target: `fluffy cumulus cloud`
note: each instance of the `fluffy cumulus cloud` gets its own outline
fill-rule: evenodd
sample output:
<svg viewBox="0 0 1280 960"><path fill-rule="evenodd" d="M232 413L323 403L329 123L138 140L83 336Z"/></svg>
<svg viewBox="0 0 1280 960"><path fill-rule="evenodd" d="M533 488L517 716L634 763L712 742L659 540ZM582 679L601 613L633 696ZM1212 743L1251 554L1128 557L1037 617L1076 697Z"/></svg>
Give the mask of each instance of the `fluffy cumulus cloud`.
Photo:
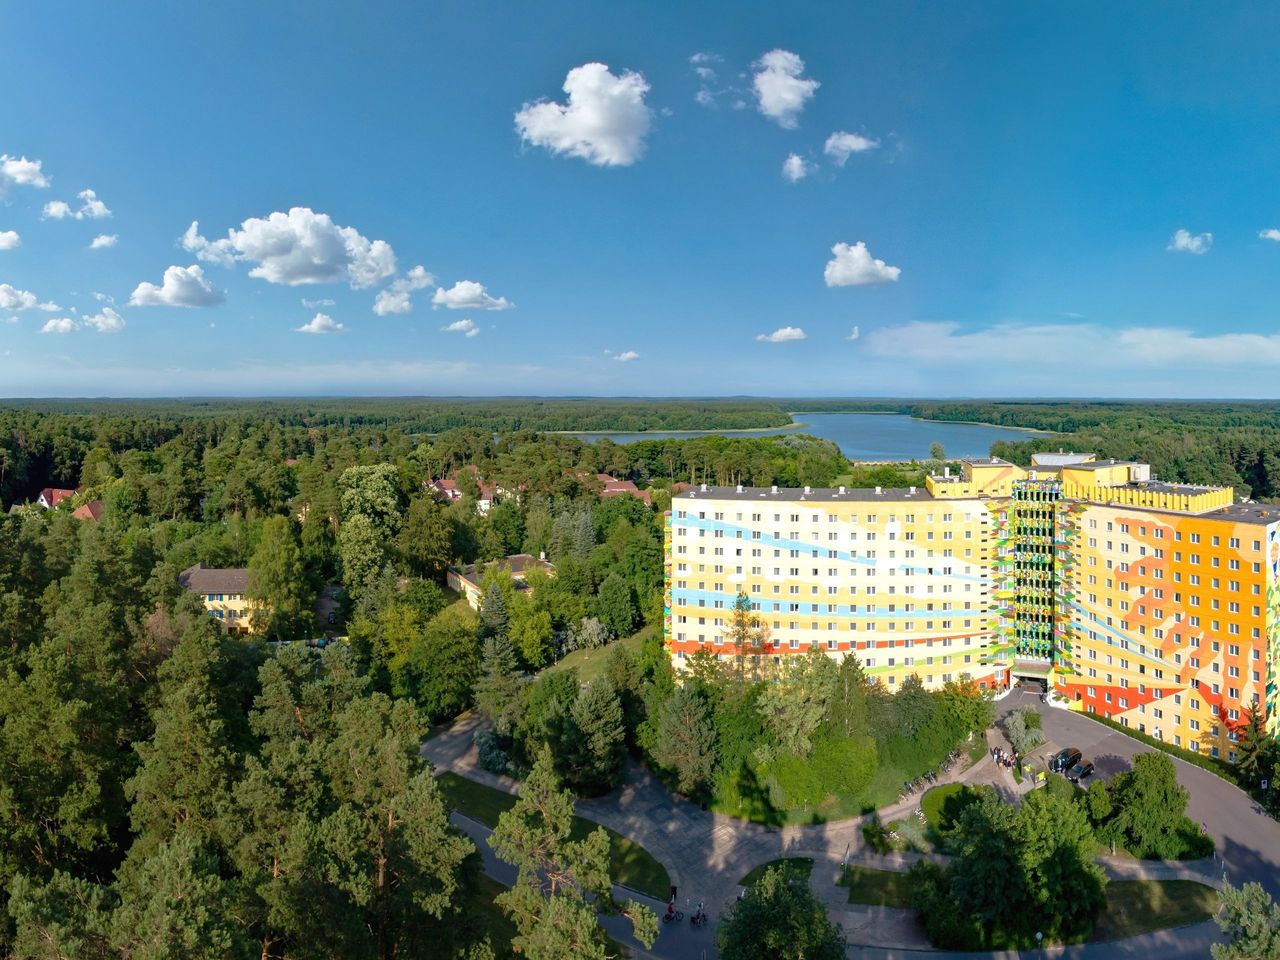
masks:
<svg viewBox="0 0 1280 960"><path fill-rule="evenodd" d="M182 246L203 261L226 267L241 261L254 263L249 275L273 283L293 286L347 280L353 288L364 288L377 284L394 274L396 267L394 250L383 240L370 240L351 227L338 226L328 215L303 207L293 207L287 213L276 211L263 218L249 218L237 229L229 230L227 237L211 241L200 235L198 222L193 222L181 238Z"/></svg>
<svg viewBox="0 0 1280 960"><path fill-rule="evenodd" d="M1280 228L1268 228L1260 231L1259 234L1260 239L1264 239L1273 241L1280 242Z"/></svg>
<svg viewBox="0 0 1280 960"><path fill-rule="evenodd" d="M116 333L123 329L125 325L124 317L111 307L106 306L97 314L83 317L83 323L101 333Z"/></svg>
<svg viewBox="0 0 1280 960"><path fill-rule="evenodd" d="M41 303L36 295L29 291L19 289L7 283L0 283L0 308L19 312L30 309L39 309L48 312L53 312L60 309L55 303L49 302Z"/></svg>
<svg viewBox="0 0 1280 960"><path fill-rule="evenodd" d="M613 358L616 362L627 363L640 359L640 354L632 349L616 354Z"/></svg>
<svg viewBox="0 0 1280 960"><path fill-rule="evenodd" d="M851 330L850 334L846 337L844 339L848 341L856 341L860 339L860 328L858 325L854 325Z"/></svg>
<svg viewBox="0 0 1280 960"><path fill-rule="evenodd" d="M1208 232L1193 235L1187 229L1178 229L1173 235L1167 248L1169 251L1190 253L1194 255L1202 255L1208 251L1213 241L1213 234Z"/></svg>
<svg viewBox="0 0 1280 960"><path fill-rule="evenodd" d="M797 127L799 115L820 85L818 81L803 77L805 62L796 54L786 50L776 49L766 53L754 64L753 87L759 111L788 130Z"/></svg>
<svg viewBox="0 0 1280 960"><path fill-rule="evenodd" d="M838 243L832 247L833 258L827 263L824 272L824 280L828 287L868 285L896 282L901 274L900 267L887 265L883 260L873 258L862 240L854 244Z"/></svg>
<svg viewBox="0 0 1280 960"><path fill-rule="evenodd" d="M412 292L435 285L435 277L420 265L413 268L386 288L378 293L374 301L373 310L376 315L384 316L392 314L406 314L412 310Z"/></svg>
<svg viewBox="0 0 1280 960"><path fill-rule="evenodd" d="M60 219L72 218L77 220L92 219L104 219L112 216L112 211L97 196L95 190L85 189L77 195L81 202L79 207L74 208L67 202L60 200L51 201L45 204L43 210L43 218L48 219Z"/></svg>
<svg viewBox="0 0 1280 960"><path fill-rule="evenodd" d="M118 235L114 234L100 234L93 238L88 248L92 250L106 249L111 248L116 246L118 241Z"/></svg>
<svg viewBox="0 0 1280 960"><path fill-rule="evenodd" d="M770 333L757 335L755 339L760 342L777 343L804 340L808 337L801 327L784 326Z"/></svg>
<svg viewBox="0 0 1280 960"><path fill-rule="evenodd" d="M563 86L568 100L564 103L542 101L525 104L515 115L515 126L523 141L546 148L555 154L579 157L597 166L627 166L636 162L643 153L652 120L652 112L643 99L651 87L640 73L627 71L615 76L604 63L590 63L570 69Z"/></svg>
<svg viewBox="0 0 1280 960"><path fill-rule="evenodd" d="M470 319L461 319L441 327L442 332L448 332L461 333L468 338L477 336L480 332L480 328Z"/></svg>
<svg viewBox="0 0 1280 960"><path fill-rule="evenodd" d="M67 334L73 332L78 329L78 325L76 321L69 317L62 317L60 318L51 318L42 326L40 332L46 334Z"/></svg>
<svg viewBox="0 0 1280 960"><path fill-rule="evenodd" d="M334 321L330 316L318 312L311 320L295 329L295 332L314 335L322 335L342 332L345 328L343 324Z"/></svg>
<svg viewBox="0 0 1280 960"><path fill-rule="evenodd" d="M484 285L474 281L464 280L456 282L451 288L438 288L433 295L432 302L434 308L445 307L449 309L502 310L511 308L515 305L503 297L493 297L489 295Z"/></svg>
<svg viewBox="0 0 1280 960"><path fill-rule="evenodd" d="M38 160L30 160L24 156L17 158L4 153L0 158L0 190L9 184L44 188L49 186L49 178L42 172L42 162Z"/></svg>
<svg viewBox="0 0 1280 960"><path fill-rule="evenodd" d="M165 270L161 286L145 281L136 286L129 300L130 305L142 306L205 307L222 303L225 298L204 275L201 267L194 264L188 267L171 266Z"/></svg>
<svg viewBox="0 0 1280 960"><path fill-rule="evenodd" d="M878 140L868 138L858 134L841 131L835 131L826 139L824 146L824 152L838 166L844 166L850 155L870 151L880 146Z"/></svg>
<svg viewBox="0 0 1280 960"><path fill-rule="evenodd" d="M782 165L782 175L788 182L795 183L809 175L813 171L813 167L801 156L795 153L790 153Z"/></svg>
<svg viewBox="0 0 1280 960"><path fill-rule="evenodd" d="M21 245L21 239L19 233L13 230L0 231L0 251L3 251L15 249Z"/></svg>

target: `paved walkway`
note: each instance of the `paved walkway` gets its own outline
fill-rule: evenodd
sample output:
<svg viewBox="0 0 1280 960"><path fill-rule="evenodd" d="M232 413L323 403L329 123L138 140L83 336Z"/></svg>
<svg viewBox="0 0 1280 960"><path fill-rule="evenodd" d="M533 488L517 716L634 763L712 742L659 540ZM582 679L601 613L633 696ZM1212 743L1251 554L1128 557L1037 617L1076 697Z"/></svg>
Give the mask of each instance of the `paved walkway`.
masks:
<svg viewBox="0 0 1280 960"><path fill-rule="evenodd" d="M830 823L772 828L700 809L697 805L675 797L640 764L631 763L625 785L605 797L578 802L577 813L637 842L667 867L685 913L701 898L714 919L739 895L741 878L757 865L783 857L811 857L814 861L813 886L851 942L850 956L889 960L926 953L935 960L951 955L928 948L909 911L848 904L833 882L844 861L900 872L921 858L919 854L878 855L867 848L861 831L869 816ZM1101 858L1105 870L1116 879L1191 879L1217 886L1224 872L1235 884L1256 880L1275 893L1280 892L1280 825L1259 811L1245 793L1200 768L1176 760L1180 781L1192 792L1187 814L1204 823L1219 842L1218 860L1193 863L1153 863L1122 858ZM1102 777L1126 768L1135 753L1151 749L1084 716L1043 706L1035 696L1016 692L998 703L999 714L1027 705L1041 712L1048 742L1035 753L1046 753L1060 746L1077 746L1093 759ZM1088 958L1162 955L1163 960L1206 956L1217 929L1212 922L1113 943L1051 950L1034 955ZM479 769L472 737L483 721L471 714L424 743L423 755L437 767L511 793L517 792L517 781ZM684 923L679 932L665 927L653 953L672 960L700 960L716 956L711 926L696 931ZM1009 800L1033 788L1029 780L1018 786L1009 772L985 756L970 766L958 766L938 782L990 783ZM919 802L919 794L877 812L884 823L910 816ZM990 955L1017 957L1017 952Z"/></svg>

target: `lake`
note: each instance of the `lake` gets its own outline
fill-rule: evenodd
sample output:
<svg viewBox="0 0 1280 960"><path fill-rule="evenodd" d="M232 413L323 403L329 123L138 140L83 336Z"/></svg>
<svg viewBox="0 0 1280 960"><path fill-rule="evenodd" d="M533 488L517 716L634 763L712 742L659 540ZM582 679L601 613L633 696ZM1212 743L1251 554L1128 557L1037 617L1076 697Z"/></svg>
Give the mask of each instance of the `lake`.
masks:
<svg viewBox="0 0 1280 960"><path fill-rule="evenodd" d="M770 429L732 432L732 436L772 436L793 433L809 434L834 441L846 457L855 460L906 460L927 458L932 442L943 443L947 457L985 456L994 442L1001 440L1025 440L1042 433L983 424L917 420L907 415L851 413L794 413L795 421L808 425L798 429ZM640 433L571 433L591 443L606 437L618 443L660 439L689 439L701 436L717 435L718 431L654 432Z"/></svg>

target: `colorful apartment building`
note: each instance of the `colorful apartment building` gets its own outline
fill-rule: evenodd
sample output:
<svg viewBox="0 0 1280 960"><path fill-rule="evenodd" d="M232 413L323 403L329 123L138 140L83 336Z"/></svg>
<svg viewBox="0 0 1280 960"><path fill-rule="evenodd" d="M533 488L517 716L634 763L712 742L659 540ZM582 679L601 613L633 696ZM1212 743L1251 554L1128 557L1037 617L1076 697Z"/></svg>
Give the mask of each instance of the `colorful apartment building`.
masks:
<svg viewBox="0 0 1280 960"><path fill-rule="evenodd" d="M770 638L761 655L776 660L816 645L836 658L853 653L892 689L914 672L929 686L964 677L998 690L1018 679L1043 681L1077 709L1102 715L1188 749L1234 760L1236 737L1250 707L1264 712L1269 731L1280 736L1280 505L1236 502L1232 489L1160 482L1146 464L1098 460L1090 454L1037 454L1028 470L996 458L963 459L958 472L929 477L923 489L693 488L675 497L667 521L667 644L677 668L701 648L725 658L734 652L726 637L736 596L745 593Z"/></svg>

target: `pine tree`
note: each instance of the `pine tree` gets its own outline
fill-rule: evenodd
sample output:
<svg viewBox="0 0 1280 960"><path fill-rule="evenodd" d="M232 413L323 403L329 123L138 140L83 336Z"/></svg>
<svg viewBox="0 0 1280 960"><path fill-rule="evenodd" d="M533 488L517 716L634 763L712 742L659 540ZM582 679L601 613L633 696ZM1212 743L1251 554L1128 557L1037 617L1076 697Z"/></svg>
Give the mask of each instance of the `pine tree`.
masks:
<svg viewBox="0 0 1280 960"><path fill-rule="evenodd" d="M599 677L584 688L574 702L570 712L574 735L571 740L573 758L570 762L573 784L581 792L588 795L606 792L618 783L621 775L625 748L621 700L606 677Z"/></svg>
<svg viewBox="0 0 1280 960"><path fill-rule="evenodd" d="M142 763L125 788L131 802L131 824L137 836L130 857L148 856L155 847L180 831L208 843L216 834L218 817L227 805L236 760L226 738L213 681L221 663L221 637L207 619L195 620L159 673L161 700L154 714L154 735L135 747Z"/></svg>
<svg viewBox="0 0 1280 960"><path fill-rule="evenodd" d="M302 557L289 517L273 516L263 520L258 547L249 563L249 598L253 604L253 628L269 640L284 641L299 639L306 635L313 624L309 590L302 563Z"/></svg>
<svg viewBox="0 0 1280 960"><path fill-rule="evenodd" d="M1260 782L1266 743L1270 738L1266 731L1262 711L1253 705L1246 712L1245 723L1239 738L1237 767L1245 781L1252 786Z"/></svg>
<svg viewBox="0 0 1280 960"><path fill-rule="evenodd" d="M519 709L520 680L515 651L509 640L504 635L490 636L484 643L481 661L481 674L475 685L475 699L477 707L489 720L496 732L503 737L510 735Z"/></svg>
<svg viewBox="0 0 1280 960"><path fill-rule="evenodd" d="M684 794L695 794L708 788L713 778L716 761L716 734L706 699L689 684L678 689L663 705L660 712L654 755L658 762L676 772L677 788Z"/></svg>
<svg viewBox="0 0 1280 960"><path fill-rule="evenodd" d="M1280 907L1259 883L1248 883L1238 888L1227 883L1221 891L1223 910L1214 918L1228 939L1227 944L1214 944L1211 948L1213 960L1263 960L1280 956Z"/></svg>
<svg viewBox="0 0 1280 960"><path fill-rule="evenodd" d="M492 637L508 635L510 620L504 595L495 577L487 577L483 598L480 610L479 637L482 641Z"/></svg>
<svg viewBox="0 0 1280 960"><path fill-rule="evenodd" d="M582 841L569 840L573 822L573 800L557 783L549 750L544 749L538 756L514 806L500 815L497 826L488 841L500 858L518 868L516 885L495 900L512 919L518 932L511 945L526 960L605 960L609 956L605 935L596 915L596 906L613 904L608 870L609 842L604 828L598 828ZM648 949L657 935L657 918L650 909L629 900L620 909L632 922L635 937Z"/></svg>
<svg viewBox="0 0 1280 960"><path fill-rule="evenodd" d="M722 960L843 960L846 954L843 933L828 917L826 908L813 894L807 883L791 883L782 869L771 866L750 891L750 895L735 902L716 933Z"/></svg>
<svg viewBox="0 0 1280 960"><path fill-rule="evenodd" d="M42 883L26 875L19 875L12 884L8 913L14 922L15 934L10 955L16 960L112 960L119 956L111 948L109 933L114 898L111 889L62 871L55 871L47 882Z"/></svg>
<svg viewBox="0 0 1280 960"><path fill-rule="evenodd" d="M219 861L193 837L179 833L156 848L119 882L121 902L112 919L113 941L120 954L133 960L168 960L177 956L194 960L247 960L255 955L255 944L235 916L235 900L230 883L221 877Z"/></svg>
<svg viewBox="0 0 1280 960"><path fill-rule="evenodd" d="M353 701L337 719L336 734L326 751L326 771L336 807L319 826L326 878L349 899L349 910L373 933L377 960L422 954L440 929L427 918L439 921L449 913L460 881L460 865L474 849L470 841L453 831L434 780L420 757L420 745L426 731L411 704L376 694Z"/></svg>

